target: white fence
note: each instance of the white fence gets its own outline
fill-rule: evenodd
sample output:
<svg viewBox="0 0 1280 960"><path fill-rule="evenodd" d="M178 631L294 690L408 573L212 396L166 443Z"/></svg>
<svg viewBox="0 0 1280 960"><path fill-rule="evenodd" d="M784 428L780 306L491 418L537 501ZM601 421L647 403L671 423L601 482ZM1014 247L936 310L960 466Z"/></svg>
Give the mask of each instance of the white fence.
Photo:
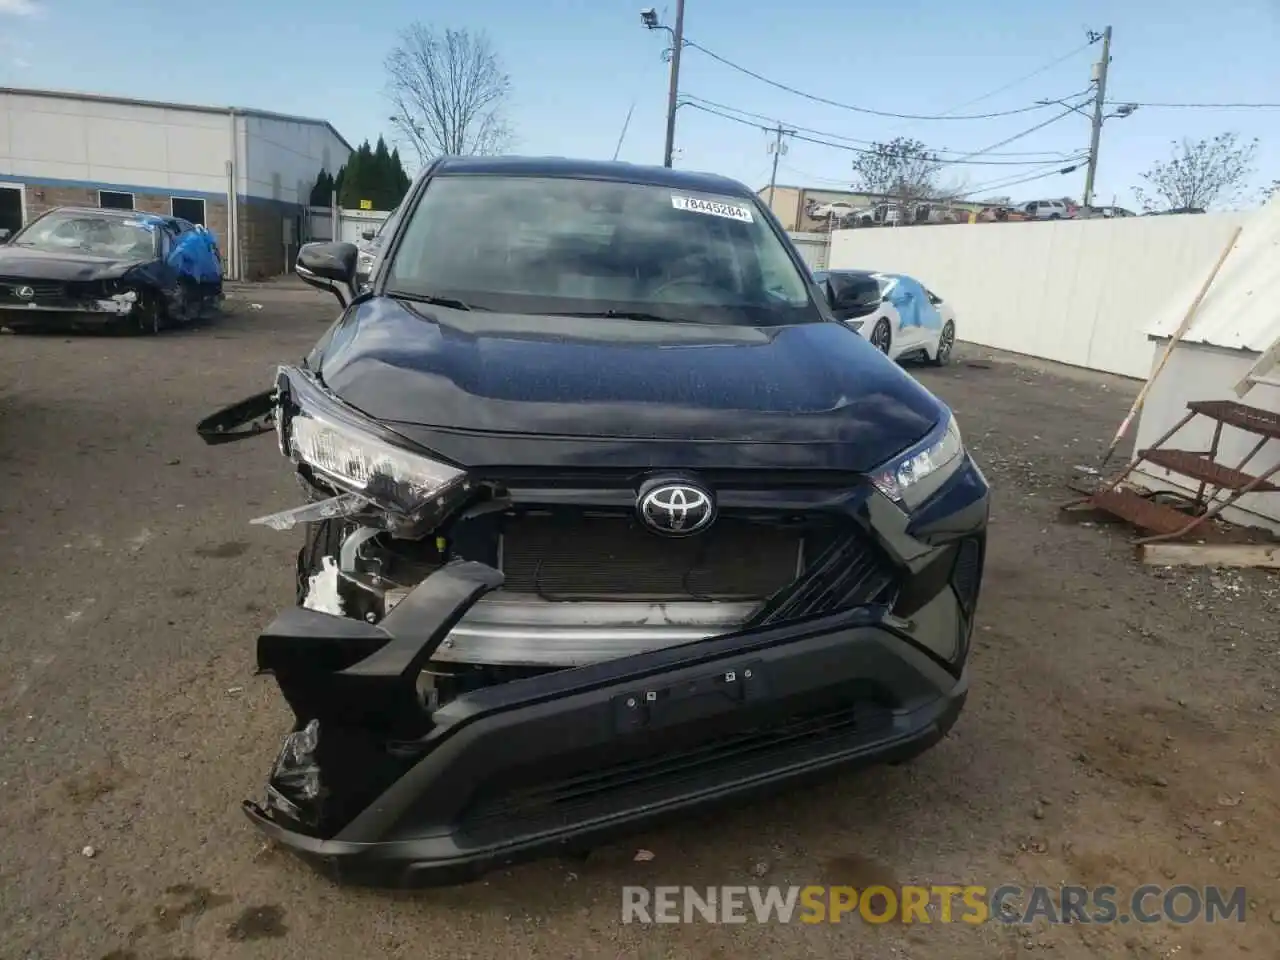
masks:
<svg viewBox="0 0 1280 960"><path fill-rule="evenodd" d="M829 247L829 235L824 233L794 232L788 232L795 247L810 270L821 270L826 268L828 259Z"/></svg>
<svg viewBox="0 0 1280 960"><path fill-rule="evenodd" d="M956 312L959 340L1082 367L1145 379L1150 371L1153 346L1145 331L1168 294L1182 289L1188 276L1206 276L1236 227L1245 221L1247 213L1161 216L1102 220L915 226L909 228L837 230L832 236L831 269L870 269L909 274L952 303Z"/></svg>
<svg viewBox="0 0 1280 960"><path fill-rule="evenodd" d="M389 211L356 210L337 208L336 212L339 225L336 237L339 241L357 243L362 237L362 233L367 230L376 230L389 216ZM336 239L332 226L335 211L327 207L312 206L308 208L305 241L324 241Z"/></svg>

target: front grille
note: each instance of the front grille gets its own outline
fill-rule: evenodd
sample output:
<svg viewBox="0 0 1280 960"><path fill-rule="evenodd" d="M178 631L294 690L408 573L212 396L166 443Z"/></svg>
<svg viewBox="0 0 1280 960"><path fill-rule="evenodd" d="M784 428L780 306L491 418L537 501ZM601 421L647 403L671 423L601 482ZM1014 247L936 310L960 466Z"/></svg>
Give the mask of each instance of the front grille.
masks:
<svg viewBox="0 0 1280 960"><path fill-rule="evenodd" d="M795 580L800 571L804 536L799 530L721 517L706 532L687 538L668 538L651 533L631 518L540 515L509 517L503 524L500 563L505 576L505 591L532 594L550 600L626 599L662 601L765 599Z"/></svg>
<svg viewBox="0 0 1280 960"><path fill-rule="evenodd" d="M33 302L39 304L61 301L66 296L66 284L56 281L32 280L10 277L0 277L0 300L9 303L26 303ZM32 289L34 297L27 299L19 298L16 293L17 288L26 286Z"/></svg>

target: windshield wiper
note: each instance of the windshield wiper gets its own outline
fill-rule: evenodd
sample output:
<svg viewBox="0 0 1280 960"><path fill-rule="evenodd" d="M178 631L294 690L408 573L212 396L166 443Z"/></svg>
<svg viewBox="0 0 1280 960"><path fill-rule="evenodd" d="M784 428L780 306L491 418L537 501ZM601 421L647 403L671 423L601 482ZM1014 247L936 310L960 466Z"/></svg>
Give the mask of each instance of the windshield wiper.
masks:
<svg viewBox="0 0 1280 960"><path fill-rule="evenodd" d="M476 309L464 302L455 298L444 297L429 295L412 294L399 291L388 291L389 295L395 298L465 311Z"/></svg>
<svg viewBox="0 0 1280 960"><path fill-rule="evenodd" d="M558 313L555 315L577 318L603 318L622 319L640 321L665 322L686 322L679 319L642 311L614 310Z"/></svg>

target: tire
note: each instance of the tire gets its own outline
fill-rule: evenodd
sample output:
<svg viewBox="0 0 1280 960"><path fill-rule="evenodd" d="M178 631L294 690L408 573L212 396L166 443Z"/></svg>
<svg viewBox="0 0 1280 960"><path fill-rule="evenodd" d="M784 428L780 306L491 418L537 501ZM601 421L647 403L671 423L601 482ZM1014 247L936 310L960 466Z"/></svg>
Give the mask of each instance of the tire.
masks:
<svg viewBox="0 0 1280 960"><path fill-rule="evenodd" d="M1053 220L1058 220L1062 219L1061 215L1057 213L1052 213L1048 219Z"/></svg>
<svg viewBox="0 0 1280 960"><path fill-rule="evenodd" d="M932 366L939 367L946 366L950 361L955 339L955 326L951 321L947 321L941 332L938 346L935 357L926 357L928 363Z"/></svg>
<svg viewBox="0 0 1280 960"><path fill-rule="evenodd" d="M323 559L328 556L337 559L345 533L345 523L341 520L326 520L306 525L303 545L298 554L296 572L296 602L300 607L306 599L310 578L323 569Z"/></svg>
<svg viewBox="0 0 1280 960"><path fill-rule="evenodd" d="M874 327L870 338L870 343L888 357L892 346L892 333L888 319L881 318Z"/></svg>

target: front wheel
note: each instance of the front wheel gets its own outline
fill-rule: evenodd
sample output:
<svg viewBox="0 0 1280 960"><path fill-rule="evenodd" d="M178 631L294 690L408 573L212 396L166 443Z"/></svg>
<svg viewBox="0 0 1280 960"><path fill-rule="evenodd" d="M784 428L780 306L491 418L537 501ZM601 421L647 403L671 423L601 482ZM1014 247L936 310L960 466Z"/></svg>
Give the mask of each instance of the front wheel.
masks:
<svg viewBox="0 0 1280 960"><path fill-rule="evenodd" d="M892 335L890 325L888 319L880 319L873 329L870 339L870 343L887 356L889 355L892 342Z"/></svg>
<svg viewBox="0 0 1280 960"><path fill-rule="evenodd" d="M955 331L954 324L948 320L940 334L939 341L934 356L928 359L931 365L940 367L947 365L950 361L955 339Z"/></svg>

